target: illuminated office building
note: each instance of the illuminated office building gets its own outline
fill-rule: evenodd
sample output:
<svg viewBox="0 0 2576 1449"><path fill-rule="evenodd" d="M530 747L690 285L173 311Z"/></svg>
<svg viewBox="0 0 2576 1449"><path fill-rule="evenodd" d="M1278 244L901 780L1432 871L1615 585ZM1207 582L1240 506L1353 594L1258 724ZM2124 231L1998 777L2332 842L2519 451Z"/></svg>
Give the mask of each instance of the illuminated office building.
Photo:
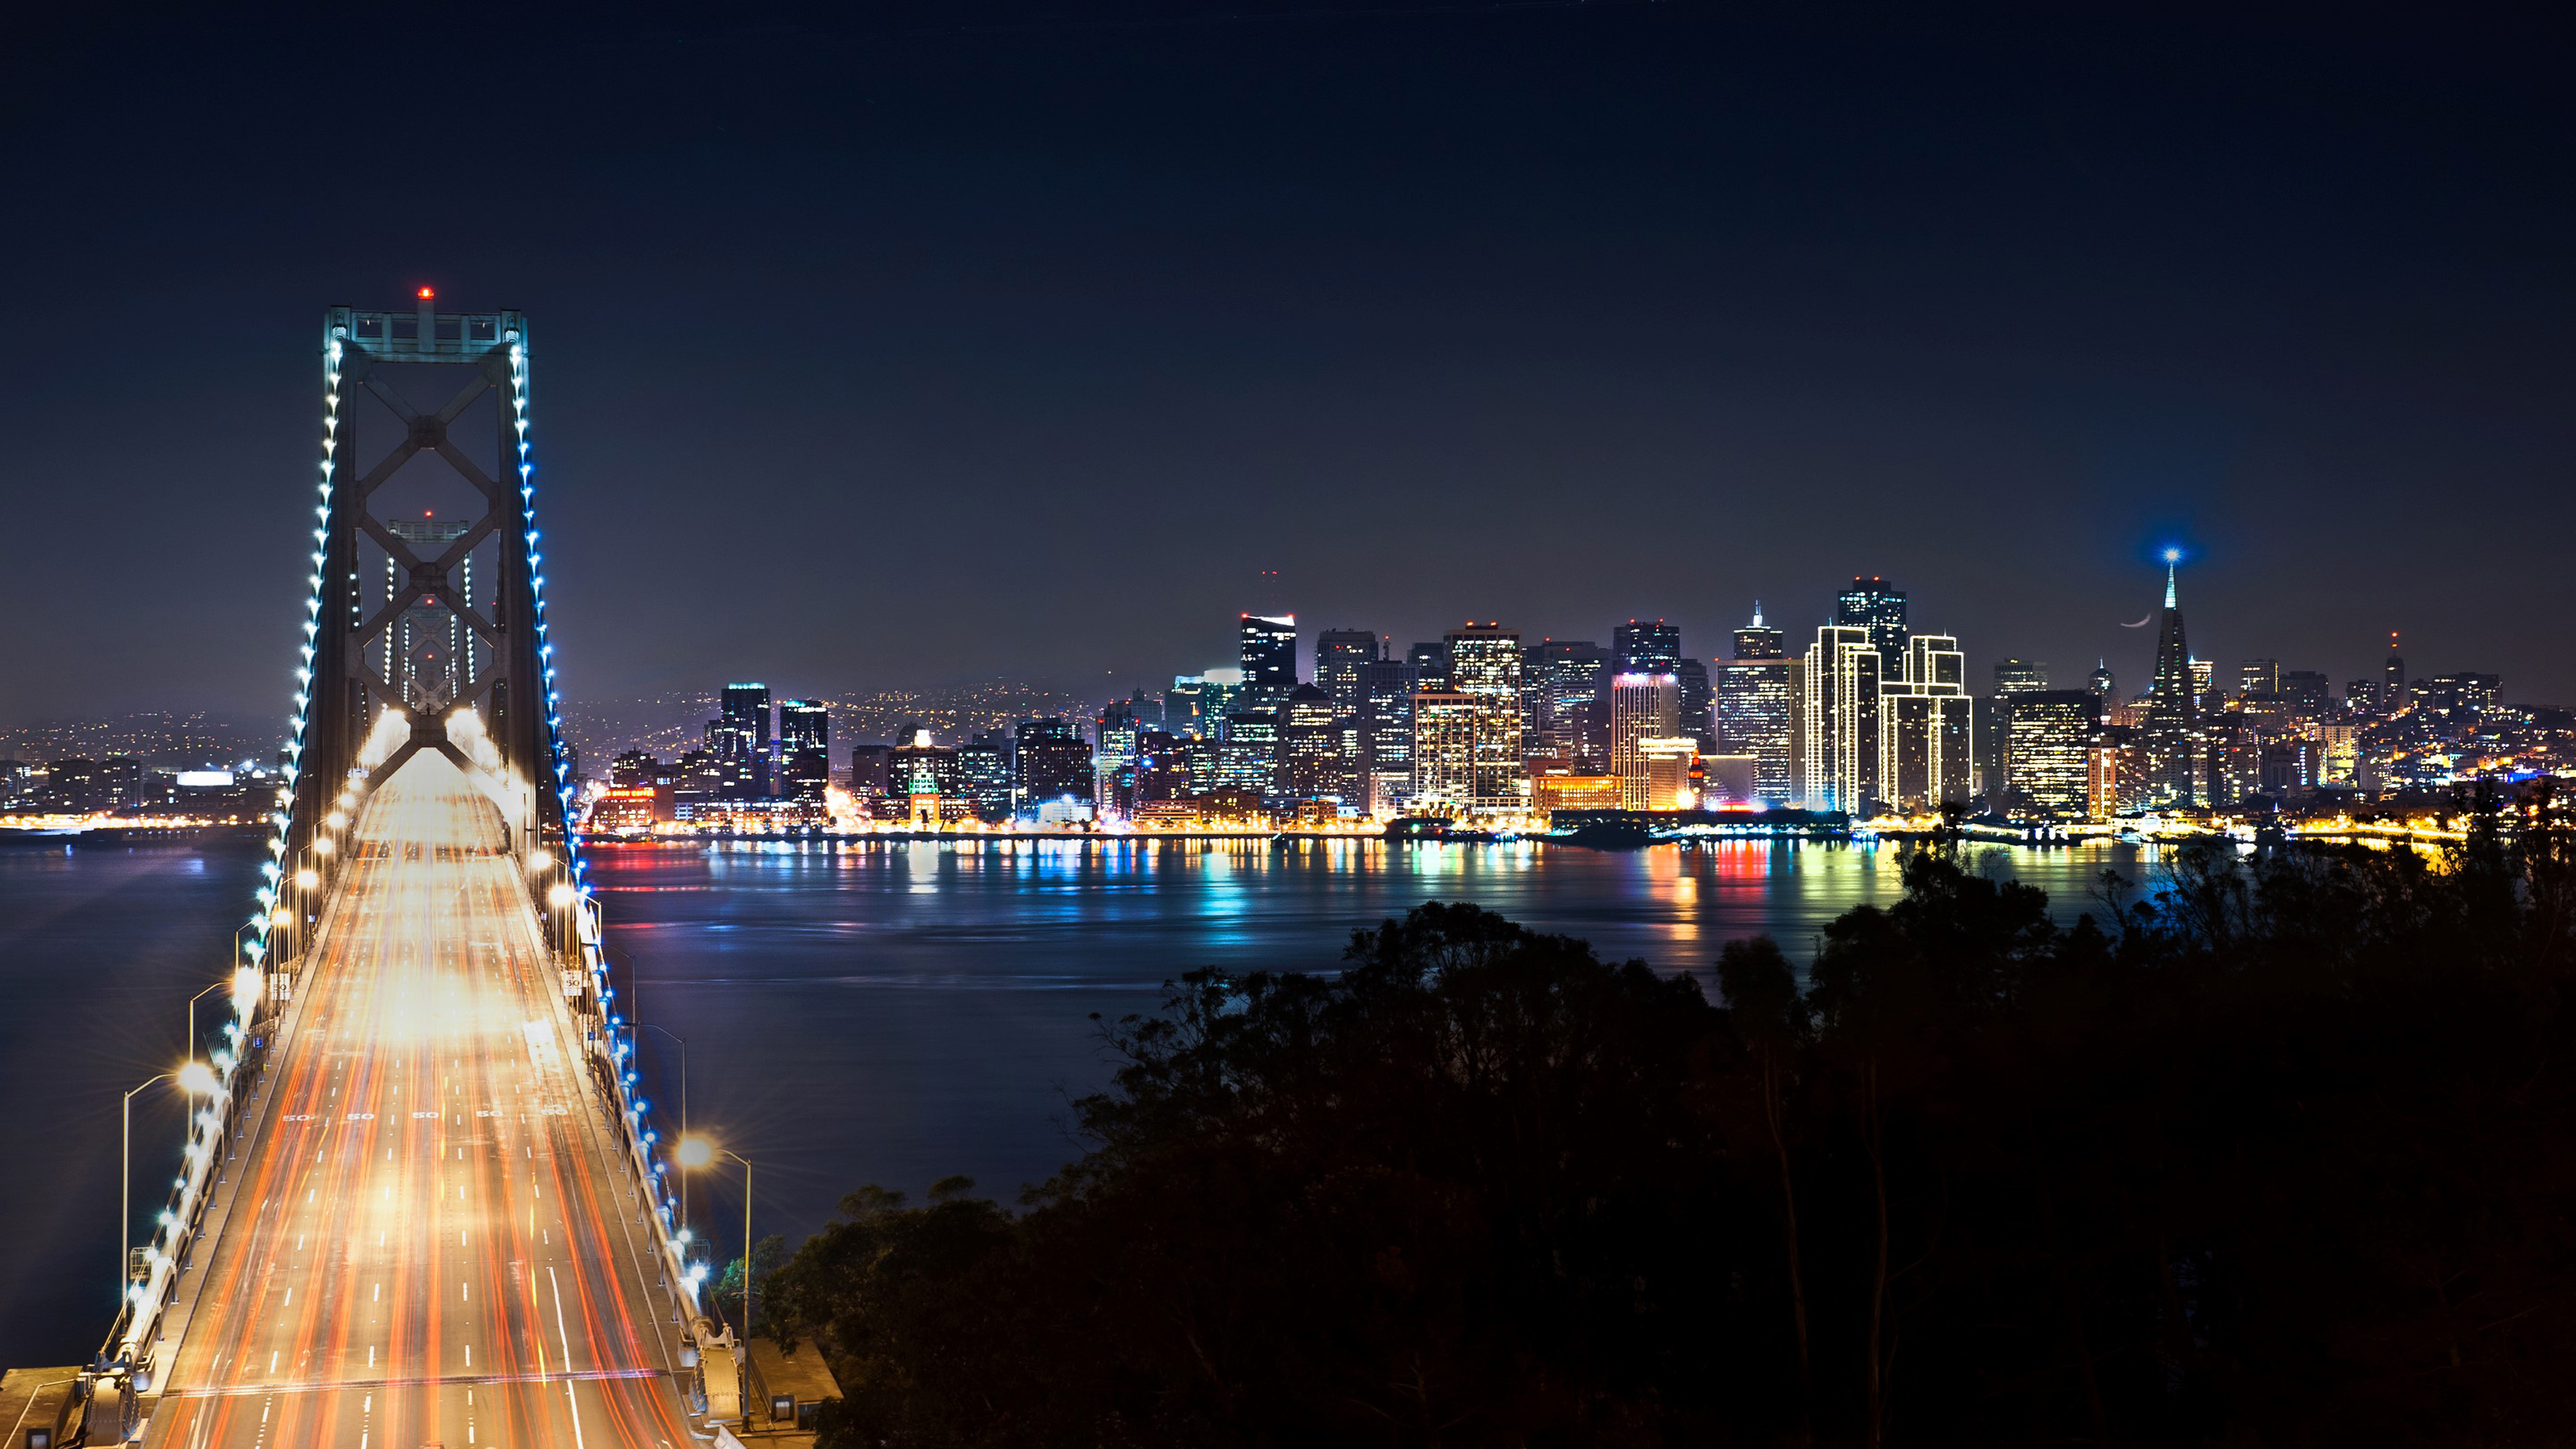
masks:
<svg viewBox="0 0 2576 1449"><path fill-rule="evenodd" d="M1692 809L1698 804L1690 780L1698 755L1697 741L1686 735L1643 739L1636 743L1640 778L1632 795L1639 803L1629 804L1632 794L1628 779L1622 778L1623 808L1663 811Z"/></svg>
<svg viewBox="0 0 2576 1449"><path fill-rule="evenodd" d="M1905 592L1877 576L1855 577L1851 586L1837 596L1835 627L1862 629L1868 633L1874 647L1880 651L1882 677L1892 677L1903 669L1906 646L1909 637L1907 596Z"/></svg>
<svg viewBox="0 0 2576 1449"><path fill-rule="evenodd" d="M710 725L707 737L708 748L723 762L742 768L743 792L753 798L773 795L771 768L771 696L767 685L758 683L726 684L721 694L719 718Z"/></svg>
<svg viewBox="0 0 2576 1449"><path fill-rule="evenodd" d="M1998 661L1993 667L1994 687L1996 695L2005 696L2028 692L2046 691L2050 688L2049 667L2045 662L2009 658Z"/></svg>
<svg viewBox="0 0 2576 1449"><path fill-rule="evenodd" d="M978 733L956 750L953 788L963 796L969 813L986 824L1000 824L1011 820L1013 800L1012 743L1006 734Z"/></svg>
<svg viewBox="0 0 2576 1449"><path fill-rule="evenodd" d="M1733 632L1736 657L1719 663L1714 686L1714 753L1751 757L1753 798L1770 803L1786 803L1800 798L1797 783L1797 729L1802 661L1786 658L1782 631L1765 626L1758 602L1751 625Z"/></svg>
<svg viewBox="0 0 2576 1449"><path fill-rule="evenodd" d="M1519 750L1520 721L1517 696L1454 690L1414 695L1414 737L1411 776L1411 809L1428 813L1449 814L1514 812L1526 808L1528 781Z"/></svg>
<svg viewBox="0 0 2576 1449"><path fill-rule="evenodd" d="M1601 704L1609 660L1600 646L1590 641L1547 640L1525 647L1522 677L1524 718L1530 754L1554 757L1571 767L1577 761L1605 756L1606 738L1602 732Z"/></svg>
<svg viewBox="0 0 2576 1449"><path fill-rule="evenodd" d="M1382 656L1380 641L1375 634L1360 630L1333 629L1321 631L1316 642L1314 682L1345 709L1355 713L1358 709L1360 668L1364 665L1378 661Z"/></svg>
<svg viewBox="0 0 2576 1449"><path fill-rule="evenodd" d="M1095 796L1095 781L1091 748L1068 721L1058 718L1024 720L1014 729L1014 815L1026 816L1039 805L1070 799L1089 803Z"/></svg>
<svg viewBox="0 0 2576 1449"><path fill-rule="evenodd" d="M1880 683L1880 732L1882 755L1879 771L1881 795L1900 808L1919 811L1968 800L1974 792L1974 700L1966 692L1964 657L1953 636L1917 634L1908 639L1904 678Z"/></svg>
<svg viewBox="0 0 2576 1449"><path fill-rule="evenodd" d="M2011 739L2007 754L2008 787L2016 814L2030 818L2068 820L2086 818L2093 813L2089 751L2098 728L2096 695L2087 690L2021 692L2014 696L2007 724Z"/></svg>
<svg viewBox="0 0 2576 1449"><path fill-rule="evenodd" d="M1366 774L1408 775L1413 748L1414 722L1413 699L1419 688L1414 665L1407 660L1380 659L1359 667L1357 727L1360 769Z"/></svg>
<svg viewBox="0 0 2576 1449"><path fill-rule="evenodd" d="M1677 675L1683 658L1679 627L1660 620L1648 622L1631 619L1627 624L1614 626L1611 650L1611 666L1614 674Z"/></svg>
<svg viewBox="0 0 2576 1449"><path fill-rule="evenodd" d="M1359 806L1358 790L1354 781L1356 757L1345 753L1345 728L1352 717L1339 700L1319 685L1299 685L1280 710L1272 795L1287 802L1331 801Z"/></svg>
<svg viewBox="0 0 2576 1449"><path fill-rule="evenodd" d="M821 802L825 797L830 780L828 707L816 700L785 700L779 705L779 725L782 796L812 802Z"/></svg>
<svg viewBox="0 0 2576 1449"><path fill-rule="evenodd" d="M1625 673L1615 675L1610 682L1610 772L1622 781L1623 808L1637 810L1660 808L1650 804L1653 788L1646 741L1675 738L1679 714L1679 681L1673 673Z"/></svg>
<svg viewBox="0 0 2576 1449"><path fill-rule="evenodd" d="M1299 683L1297 667L1297 629L1294 615L1260 616L1246 613L1240 616L1240 663L1244 693L1235 708L1239 710L1275 709Z"/></svg>
<svg viewBox="0 0 2576 1449"><path fill-rule="evenodd" d="M1864 814L1879 799L1882 759L1881 696L1885 659L1869 625L1822 625L1804 660L1800 714L1802 791L1808 808Z"/></svg>
<svg viewBox="0 0 2576 1449"><path fill-rule="evenodd" d="M1448 690L1449 661L1446 641L1416 641L1407 652L1406 659L1414 670L1421 691L1439 692Z"/></svg>

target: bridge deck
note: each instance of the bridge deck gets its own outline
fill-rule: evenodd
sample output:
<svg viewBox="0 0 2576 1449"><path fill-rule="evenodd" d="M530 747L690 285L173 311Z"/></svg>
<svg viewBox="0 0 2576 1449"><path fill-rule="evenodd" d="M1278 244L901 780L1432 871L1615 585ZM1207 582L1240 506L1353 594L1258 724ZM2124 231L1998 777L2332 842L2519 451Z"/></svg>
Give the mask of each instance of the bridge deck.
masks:
<svg viewBox="0 0 2576 1449"><path fill-rule="evenodd" d="M274 1103L255 1156L238 1165L234 1212L209 1261L192 1320L152 1414L147 1443L172 1446L544 1446L693 1445L678 1395L671 1295L659 1282L559 1004L559 983L493 810L444 758L422 753L374 791L350 834L356 854L328 911L304 989L303 1021L271 1075Z"/></svg>

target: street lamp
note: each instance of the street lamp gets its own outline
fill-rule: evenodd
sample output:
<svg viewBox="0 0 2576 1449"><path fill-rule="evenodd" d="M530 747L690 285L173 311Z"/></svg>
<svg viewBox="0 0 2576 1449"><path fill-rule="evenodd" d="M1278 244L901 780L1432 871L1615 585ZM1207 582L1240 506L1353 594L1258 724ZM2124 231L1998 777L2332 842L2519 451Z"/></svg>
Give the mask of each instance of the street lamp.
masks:
<svg viewBox="0 0 2576 1449"><path fill-rule="evenodd" d="M680 1126L683 1149L693 1140L689 1135L688 1114L688 1047L686 1039L657 1025L638 1022L640 1028L653 1030L679 1045L681 1056L681 1089ZM681 1178L680 1218L684 1227L688 1220L687 1178L685 1172Z"/></svg>
<svg viewBox="0 0 2576 1449"><path fill-rule="evenodd" d="M196 993L187 1002L188 1033L186 1047L186 1058L191 1063L195 1062L198 1039L195 1028L196 1002L205 995L228 986L234 986L238 995L238 973L233 977L210 984Z"/></svg>
<svg viewBox="0 0 2576 1449"><path fill-rule="evenodd" d="M747 1342L751 1329L752 1227L752 1164L737 1153L719 1147L704 1138L684 1137L674 1156L685 1171L711 1166L718 1156L731 1158L745 1167L743 1287L743 1314L742 1333Z"/></svg>
<svg viewBox="0 0 2576 1449"><path fill-rule="evenodd" d="M175 1079L182 1090L192 1096L213 1095L221 1086L210 1067L192 1060L181 1067L157 1074L124 1093L121 1107L122 1129L122 1189L120 1197L120 1298L133 1278L129 1256L132 1247L130 1233L131 1183L131 1102L134 1096L161 1082Z"/></svg>

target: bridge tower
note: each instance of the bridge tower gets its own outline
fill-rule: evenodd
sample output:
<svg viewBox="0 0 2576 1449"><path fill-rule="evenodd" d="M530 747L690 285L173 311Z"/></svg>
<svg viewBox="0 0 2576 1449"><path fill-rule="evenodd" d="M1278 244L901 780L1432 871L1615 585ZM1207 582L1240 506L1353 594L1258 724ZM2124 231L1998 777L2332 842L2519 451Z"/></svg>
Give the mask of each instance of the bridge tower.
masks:
<svg viewBox="0 0 2576 1449"><path fill-rule="evenodd" d="M518 849L562 836L570 779L559 723L545 611L531 432L531 333L523 312L444 312L425 286L409 311L328 308L322 329L323 439L299 697L296 782L283 845L289 861L311 844L358 766L388 772L424 748L449 756L501 804Z"/></svg>

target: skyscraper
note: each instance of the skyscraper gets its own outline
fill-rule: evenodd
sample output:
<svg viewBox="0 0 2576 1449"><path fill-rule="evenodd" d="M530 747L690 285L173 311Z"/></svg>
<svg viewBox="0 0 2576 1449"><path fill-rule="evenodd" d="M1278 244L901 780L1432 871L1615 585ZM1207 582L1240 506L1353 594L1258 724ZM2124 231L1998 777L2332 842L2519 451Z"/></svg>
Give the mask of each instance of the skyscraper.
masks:
<svg viewBox="0 0 2576 1449"><path fill-rule="evenodd" d="M1025 815L1039 805L1068 798L1089 803L1094 797L1095 785L1091 750L1068 721L1058 718L1024 720L1014 730L1015 813Z"/></svg>
<svg viewBox="0 0 2576 1449"><path fill-rule="evenodd" d="M1414 733L1413 701L1418 685L1415 666L1408 660L1382 659L1362 665L1359 672L1359 710L1358 727L1363 793L1369 779L1379 775L1405 775L1410 773Z"/></svg>
<svg viewBox="0 0 2576 1449"><path fill-rule="evenodd" d="M739 769L743 793L759 798L775 794L771 781L771 697L767 685L759 683L726 684L721 694L719 718L710 724L707 736L709 748L721 762Z"/></svg>
<svg viewBox="0 0 2576 1449"><path fill-rule="evenodd" d="M1695 740L1704 750L1713 743L1713 681L1706 661L1686 656L1677 661L1675 670L1679 691L1679 735Z"/></svg>
<svg viewBox="0 0 2576 1449"><path fill-rule="evenodd" d="M1751 626L1733 631L1736 657L1719 663L1714 688L1715 754L1753 757L1753 796L1766 803L1785 803L1798 799L1796 733L1803 661L1786 658L1781 630L1765 626L1758 601Z"/></svg>
<svg viewBox="0 0 2576 1449"><path fill-rule="evenodd" d="M1835 626L1865 629L1881 655L1881 677L1894 678L1904 667L1906 646L1909 636L1906 592L1877 576L1855 577L1851 586L1837 597Z"/></svg>
<svg viewBox="0 0 2576 1449"><path fill-rule="evenodd" d="M1679 681L1673 673L1623 672L1612 677L1609 693L1611 773L1620 779L1623 808L1634 810L1661 808L1651 803L1652 792L1647 741L1674 738L1679 718Z"/></svg>
<svg viewBox="0 0 2576 1449"><path fill-rule="evenodd" d="M1365 630L1334 629L1321 631L1316 642L1314 682L1346 710L1357 712L1359 666L1378 660L1382 652L1377 636Z"/></svg>
<svg viewBox="0 0 2576 1449"><path fill-rule="evenodd" d="M1920 634L1909 637L1904 678L1881 682L1881 794L1904 809L1923 810L1966 800L1974 793L1974 701L1966 691L1964 657L1952 636Z"/></svg>
<svg viewBox="0 0 2576 1449"><path fill-rule="evenodd" d="M779 706L782 796L813 802L823 801L829 784L829 724L827 707L817 700L785 700Z"/></svg>
<svg viewBox="0 0 2576 1449"><path fill-rule="evenodd" d="M1679 627L1662 621L1644 622L1632 619L1628 623L1613 627L1612 664L1615 673L1655 675L1674 674L1683 656Z"/></svg>
<svg viewBox="0 0 2576 1449"><path fill-rule="evenodd" d="M2009 789L2017 813L2041 819L2080 819L2090 813L2089 748L2098 725L2096 696L2088 690L2023 692L2015 696L2007 725L2012 737L2007 753Z"/></svg>
<svg viewBox="0 0 2576 1449"><path fill-rule="evenodd" d="M1449 691L1509 698L1517 710L1521 681L1522 651L1518 631L1501 628L1498 623L1470 624L1444 635L1444 653L1448 661L1447 684Z"/></svg>
<svg viewBox="0 0 2576 1449"><path fill-rule="evenodd" d="M2398 631L2392 630L2389 636L2389 652L2384 664L2378 706L2386 713L2395 714L2403 710L2408 702L2408 685L2404 662L2399 649L2400 637Z"/></svg>
<svg viewBox="0 0 2576 1449"><path fill-rule="evenodd" d="M1806 654L1801 705L1802 790L1809 808L1865 814L1879 797L1882 757L1881 698L1884 658L1869 626L1823 625Z"/></svg>
<svg viewBox="0 0 2576 1449"><path fill-rule="evenodd" d="M1294 616L1262 616L1246 613L1240 616L1240 662L1245 690L1237 709L1275 709L1298 684L1296 640L1297 630Z"/></svg>
<svg viewBox="0 0 2576 1449"><path fill-rule="evenodd" d="M1600 738L1600 705L1609 670L1606 653L1594 642L1547 640L1525 647L1523 669L1524 713L1528 724L1530 753L1552 755L1570 763L1606 754L1606 741Z"/></svg>
<svg viewBox="0 0 2576 1449"><path fill-rule="evenodd" d="M1298 686L1281 709L1272 795L1293 804L1326 799L1359 806L1353 782L1355 761L1346 757L1343 750L1343 725L1350 715L1343 705L1321 686L1312 684Z"/></svg>
<svg viewBox="0 0 2576 1449"><path fill-rule="evenodd" d="M2167 550L2168 575L2151 690L2140 736L2147 758L2147 800L2153 806L2189 808L2197 802L2195 781L2198 774L2196 684L2177 595L2176 574L2180 550Z"/></svg>

